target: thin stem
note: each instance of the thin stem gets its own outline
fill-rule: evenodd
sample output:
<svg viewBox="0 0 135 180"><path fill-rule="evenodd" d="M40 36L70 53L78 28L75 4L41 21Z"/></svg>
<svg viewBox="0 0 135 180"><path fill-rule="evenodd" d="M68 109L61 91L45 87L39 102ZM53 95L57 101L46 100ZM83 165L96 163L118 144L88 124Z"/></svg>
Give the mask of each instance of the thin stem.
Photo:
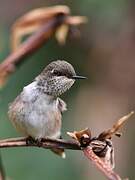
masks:
<svg viewBox="0 0 135 180"><path fill-rule="evenodd" d="M49 139L51 138L42 139L42 144L41 142L40 146L37 144L39 143L26 143L27 138L23 137L18 137L20 138L12 138L0 140L0 148L4 148L19 147L39 147L43 148L47 149L58 148L76 150L82 150L79 144L76 140L69 141L60 139ZM106 177L110 180L121 180L120 176L115 173L110 167L109 165L108 165L99 158L93 151L91 146L87 146L87 147L83 149L84 155L93 162L100 171L104 173Z"/></svg>
<svg viewBox="0 0 135 180"><path fill-rule="evenodd" d="M87 146L83 151L85 156L92 161L101 172L103 172L106 177L110 180L121 180L120 176L113 171L106 163L102 161L102 159L95 155L95 154L90 146Z"/></svg>
<svg viewBox="0 0 135 180"><path fill-rule="evenodd" d="M55 139L47 139L49 138L42 140L42 142L40 146L40 147L48 149L55 148L70 149L75 150L79 150L82 148L80 148L78 143L77 142L72 140L72 142L70 139L70 141ZM39 145L35 143L31 144L27 144L26 142L26 138L22 138L24 137L20 138L11 138L3 140L0 140L0 148L18 147L36 146L39 147Z"/></svg>
<svg viewBox="0 0 135 180"><path fill-rule="evenodd" d="M0 180L5 180L5 173L3 164L1 156L1 151L0 154Z"/></svg>

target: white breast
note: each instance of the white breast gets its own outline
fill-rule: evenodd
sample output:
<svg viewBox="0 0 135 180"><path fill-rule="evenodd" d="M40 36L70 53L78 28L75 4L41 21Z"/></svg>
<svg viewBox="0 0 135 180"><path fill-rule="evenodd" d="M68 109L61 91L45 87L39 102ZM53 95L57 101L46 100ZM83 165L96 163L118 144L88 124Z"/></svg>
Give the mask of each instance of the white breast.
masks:
<svg viewBox="0 0 135 180"><path fill-rule="evenodd" d="M25 130L25 134L26 134L35 138L41 138L48 137L55 138L59 138L61 129L61 113L58 106L58 99L54 99L54 98L41 92L37 89L36 82L34 82L29 85L25 87L24 87L23 91L20 96L20 100L22 105L20 110L19 110L20 105L15 108L10 108L13 109L14 113L18 113L19 115L13 122L18 129L22 129Z"/></svg>

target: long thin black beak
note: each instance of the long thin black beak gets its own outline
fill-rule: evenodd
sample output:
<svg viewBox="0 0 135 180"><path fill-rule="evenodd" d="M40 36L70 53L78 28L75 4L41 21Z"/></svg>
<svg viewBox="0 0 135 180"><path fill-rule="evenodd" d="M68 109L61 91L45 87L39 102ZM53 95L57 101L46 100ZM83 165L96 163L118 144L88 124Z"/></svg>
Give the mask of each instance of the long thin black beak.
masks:
<svg viewBox="0 0 135 180"><path fill-rule="evenodd" d="M71 77L73 78L71 79L87 79L87 77L77 75L75 75Z"/></svg>

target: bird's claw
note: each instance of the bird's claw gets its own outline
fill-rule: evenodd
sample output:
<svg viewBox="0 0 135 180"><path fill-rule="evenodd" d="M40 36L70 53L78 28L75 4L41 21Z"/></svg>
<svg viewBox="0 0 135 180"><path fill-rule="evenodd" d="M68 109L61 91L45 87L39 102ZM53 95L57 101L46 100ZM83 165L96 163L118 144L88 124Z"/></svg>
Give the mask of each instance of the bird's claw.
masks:
<svg viewBox="0 0 135 180"><path fill-rule="evenodd" d="M28 138L27 136L26 143L26 144L30 146L30 145L34 145L40 147L42 146L42 139L41 138L37 139L35 139L30 136Z"/></svg>

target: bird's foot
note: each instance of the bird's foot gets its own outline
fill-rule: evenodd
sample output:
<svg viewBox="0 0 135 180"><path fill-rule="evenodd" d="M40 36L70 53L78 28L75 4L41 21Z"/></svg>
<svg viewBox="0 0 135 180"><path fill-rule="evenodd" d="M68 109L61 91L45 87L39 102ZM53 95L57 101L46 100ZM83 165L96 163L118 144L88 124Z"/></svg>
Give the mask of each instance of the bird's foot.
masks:
<svg viewBox="0 0 135 180"><path fill-rule="evenodd" d="M28 138L27 136L26 143L26 144L30 146L30 145L34 145L40 147L42 146L42 138L36 139L32 138L34 137L29 136Z"/></svg>

